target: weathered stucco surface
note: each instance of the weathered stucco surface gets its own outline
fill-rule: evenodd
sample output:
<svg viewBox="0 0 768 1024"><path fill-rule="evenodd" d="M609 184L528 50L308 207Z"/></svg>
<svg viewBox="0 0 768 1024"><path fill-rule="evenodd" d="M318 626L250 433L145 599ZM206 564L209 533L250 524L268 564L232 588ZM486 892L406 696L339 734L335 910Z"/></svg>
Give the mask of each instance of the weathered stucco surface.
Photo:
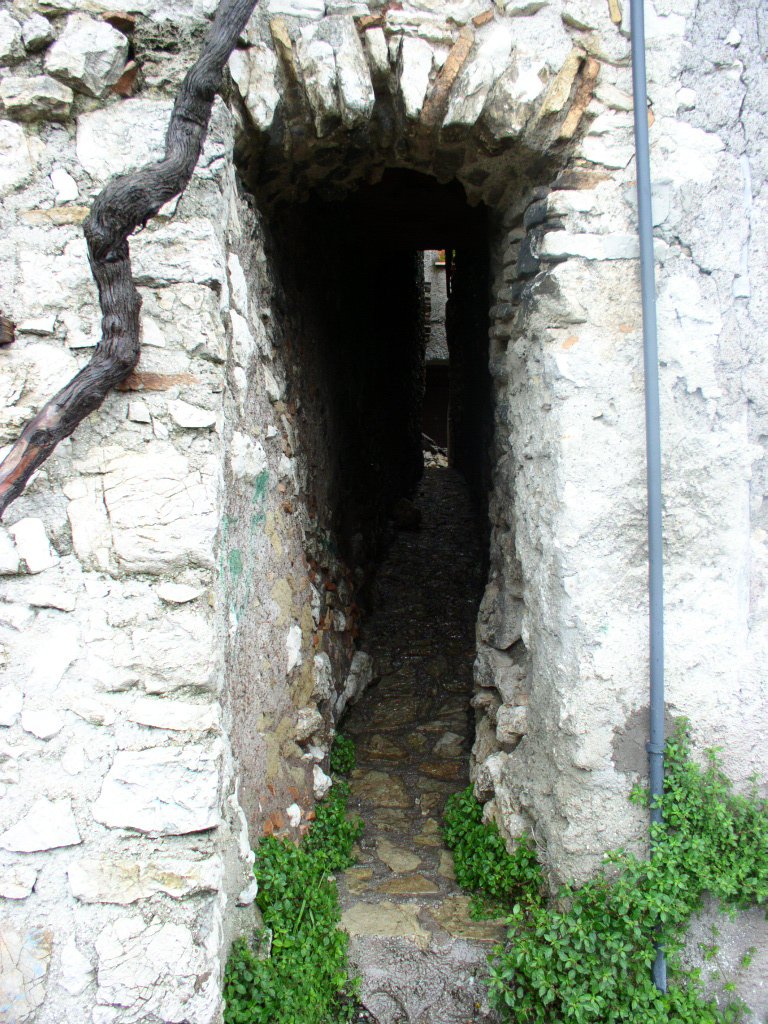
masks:
<svg viewBox="0 0 768 1024"><path fill-rule="evenodd" d="M132 241L134 272L144 300L143 351L138 372L44 466L0 526L0 788L0 1006L8 1022L218 1021L221 971L229 939L253 921L250 844L265 831L300 833L324 780L331 725L371 672L355 645L354 564L335 542L333 424L325 421L327 388L299 359L302 310L287 308L262 208L305 199L317 185L332 199L396 166L462 182L470 203L489 207L493 413L490 574L478 625L476 790L509 837L531 828L552 876L585 878L609 846L644 843L645 820L625 799L641 773L647 664L644 442L627 3L600 1L408 0L392 7L340 0L270 0L259 7L230 63L232 77L190 188ZM717 744L737 785L767 771L765 462L768 308L765 11L759 0L646 2L659 305L664 462L669 714L689 716L697 748ZM80 227L89 203L110 176L160 155L171 98L215 4L148 0L23 0L0 8L0 307L16 325L17 342L0 350L1 443L86 359L98 336L97 306ZM757 974L742 981L756 1015L766 1009ZM129 56L140 64L135 84L120 77ZM748 924L766 947L764 921Z"/></svg>

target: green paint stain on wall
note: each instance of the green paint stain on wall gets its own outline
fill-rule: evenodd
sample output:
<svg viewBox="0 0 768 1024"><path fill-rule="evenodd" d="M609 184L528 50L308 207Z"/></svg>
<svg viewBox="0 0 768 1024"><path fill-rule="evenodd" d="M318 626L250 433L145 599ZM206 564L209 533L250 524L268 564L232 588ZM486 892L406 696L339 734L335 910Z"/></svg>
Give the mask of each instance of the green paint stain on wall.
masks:
<svg viewBox="0 0 768 1024"><path fill-rule="evenodd" d="M258 512L252 516L250 521L252 530L258 529L262 528L265 524L266 520L266 515L262 512Z"/></svg>
<svg viewBox="0 0 768 1024"><path fill-rule="evenodd" d="M269 478L269 474L267 470L263 470L256 478L254 487L253 500L254 503L263 503L266 499Z"/></svg>
<svg viewBox="0 0 768 1024"><path fill-rule="evenodd" d="M241 553L239 549L233 549L229 555L229 567L231 575L236 579L242 574L243 568L243 561Z"/></svg>

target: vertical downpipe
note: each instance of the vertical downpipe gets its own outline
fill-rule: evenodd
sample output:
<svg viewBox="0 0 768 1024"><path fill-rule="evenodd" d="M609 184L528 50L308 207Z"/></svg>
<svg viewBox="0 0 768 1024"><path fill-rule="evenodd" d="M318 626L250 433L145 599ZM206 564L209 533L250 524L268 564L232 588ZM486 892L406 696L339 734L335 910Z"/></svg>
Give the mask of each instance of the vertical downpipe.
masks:
<svg viewBox="0 0 768 1024"><path fill-rule="evenodd" d="M660 420L657 326L646 81L645 36L643 0L630 0L631 45L641 279L645 392L649 574L650 664L650 732L648 744L651 810L650 817L651 827L663 819L659 802L663 792L664 768L664 670L663 573ZM661 992L667 992L666 962L663 948L657 943L653 974L654 983Z"/></svg>

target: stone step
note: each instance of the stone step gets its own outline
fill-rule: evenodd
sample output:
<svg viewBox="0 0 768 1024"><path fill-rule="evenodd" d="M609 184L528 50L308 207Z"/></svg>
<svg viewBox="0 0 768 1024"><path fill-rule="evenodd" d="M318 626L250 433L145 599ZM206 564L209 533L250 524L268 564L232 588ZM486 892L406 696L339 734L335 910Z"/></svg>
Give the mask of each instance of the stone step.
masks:
<svg viewBox="0 0 768 1024"><path fill-rule="evenodd" d="M350 965L361 976L361 997L364 1007L382 1024L468 1024L497 1022L499 1018L489 1007L483 977L487 975L487 957L493 945L503 939L504 929L496 922L477 922L469 920L466 896L456 896L434 903L357 902L343 913L342 926L350 933Z"/></svg>

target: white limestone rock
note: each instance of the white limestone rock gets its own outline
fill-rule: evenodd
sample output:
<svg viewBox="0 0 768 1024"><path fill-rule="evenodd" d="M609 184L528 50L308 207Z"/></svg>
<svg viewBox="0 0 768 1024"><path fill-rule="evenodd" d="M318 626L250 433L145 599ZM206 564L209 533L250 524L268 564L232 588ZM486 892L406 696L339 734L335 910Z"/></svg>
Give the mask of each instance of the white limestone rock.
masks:
<svg viewBox="0 0 768 1024"><path fill-rule="evenodd" d="M481 603L478 615L477 631L479 639L500 651L507 650L510 646L521 638L523 616L525 608L521 597L507 586L502 585L497 579L487 583Z"/></svg>
<svg viewBox="0 0 768 1024"><path fill-rule="evenodd" d="M337 75L334 51L330 43L318 37L313 27L304 27L296 42L296 56L298 65L301 71L305 94L312 113L316 133L319 139L328 134L339 122L341 118L339 99L337 93Z"/></svg>
<svg viewBox="0 0 768 1024"><path fill-rule="evenodd" d="M353 657L343 691L337 696L334 706L334 717L337 722L348 704L353 703L360 697L371 681L373 674L373 659L366 653L362 651L356 651Z"/></svg>
<svg viewBox="0 0 768 1024"><path fill-rule="evenodd" d="M25 564L29 573L34 574L40 573L56 566L59 562L59 558L48 540L42 520L38 518L28 517L19 521L8 529L14 539L19 556Z"/></svg>
<svg viewBox="0 0 768 1024"><path fill-rule="evenodd" d="M157 588L158 597L163 601L167 603L176 605L189 603L201 597L205 592L204 588L196 587L185 584L169 582L165 582Z"/></svg>
<svg viewBox="0 0 768 1024"><path fill-rule="evenodd" d="M16 120L29 122L40 120L63 121L69 117L75 95L69 87L46 75L24 77L16 76L6 76L0 82L0 103L6 115Z"/></svg>
<svg viewBox="0 0 768 1024"><path fill-rule="evenodd" d="M496 0L497 6L501 7L508 16L512 17L527 16L531 16L535 14L540 10L549 5L550 0Z"/></svg>
<svg viewBox="0 0 768 1024"><path fill-rule="evenodd" d="M322 799L329 791L333 784L331 777L322 770L319 765L315 764L313 768L313 792L316 799Z"/></svg>
<svg viewBox="0 0 768 1024"><path fill-rule="evenodd" d="M296 828L300 825L302 817L302 808L296 803L292 804L286 808L286 813L290 827Z"/></svg>
<svg viewBox="0 0 768 1024"><path fill-rule="evenodd" d="M97 183L105 184L114 175L127 173L147 163L161 159L164 151L164 138L172 106L170 101L132 98L115 105L83 114L77 120L76 151L79 162Z"/></svg>
<svg viewBox="0 0 768 1024"><path fill-rule="evenodd" d="M22 38L22 27L7 11L3 10L0 13L0 66L11 66L19 63L24 60L25 56Z"/></svg>
<svg viewBox="0 0 768 1024"><path fill-rule="evenodd" d="M36 317L25 319L19 323L17 329L18 333L26 333L46 337L54 336L55 332L57 320L57 316L49 316L45 317Z"/></svg>
<svg viewBox="0 0 768 1024"><path fill-rule="evenodd" d="M118 752L102 786L101 794L92 809L96 820L112 828L124 828L161 835L178 835L201 831L217 827L220 821L218 801L219 775L216 752L206 747L192 745L182 748L165 748Z"/></svg>
<svg viewBox="0 0 768 1024"><path fill-rule="evenodd" d="M232 304L242 317L247 317L249 305L248 286L242 264L236 253L230 252L227 258L227 266L229 275L230 293Z"/></svg>
<svg viewBox="0 0 768 1024"><path fill-rule="evenodd" d="M23 818L0 835L0 848L15 852L35 852L76 845L82 842L69 798L51 801L44 796L34 801L27 814Z"/></svg>
<svg viewBox="0 0 768 1024"><path fill-rule="evenodd" d="M62 949L58 984L71 995L79 995L93 982L95 973L94 969L87 957L78 949L73 939L70 939Z"/></svg>
<svg viewBox="0 0 768 1024"><path fill-rule="evenodd" d="M25 931L19 930L21 926L7 921L0 924L0 1006L3 1012L3 1020L9 1024L24 1024L32 1021L37 1010L45 1000L48 974L53 946L53 932L38 925Z"/></svg>
<svg viewBox="0 0 768 1024"><path fill-rule="evenodd" d="M168 411L173 422L182 429L197 430L206 430L216 426L217 412L193 405L182 400L173 400L168 402Z"/></svg>
<svg viewBox="0 0 768 1024"><path fill-rule="evenodd" d="M0 897L16 900L24 899L32 893L37 877L37 871L34 867L20 863L16 863L6 866L0 866Z"/></svg>
<svg viewBox="0 0 768 1024"><path fill-rule="evenodd" d="M295 734L296 743L303 743L310 739L313 735L323 729L324 723L324 719L316 707L313 706L300 709L297 714L297 720Z"/></svg>
<svg viewBox="0 0 768 1024"><path fill-rule="evenodd" d="M60 732L64 725L64 718L60 713L50 710L36 710L25 708L21 716L21 724L23 729L42 740L47 740L52 738Z"/></svg>
<svg viewBox="0 0 768 1024"><path fill-rule="evenodd" d="M64 484L63 490L68 499L67 514L71 528L74 551L83 568L101 571L109 571L117 566L112 541L112 530L104 501L102 480L98 477L79 477Z"/></svg>
<svg viewBox="0 0 768 1024"><path fill-rule="evenodd" d="M477 799L484 801L491 799L499 786L502 776L502 772L509 755L504 752L499 751L491 754L478 766L474 781L474 793Z"/></svg>
<svg viewBox="0 0 768 1024"><path fill-rule="evenodd" d="M128 402L127 418L132 422L147 424L151 424L152 420L151 414L147 405L144 401L138 400Z"/></svg>
<svg viewBox="0 0 768 1024"><path fill-rule="evenodd" d="M56 41L47 51L44 64L47 72L77 91L93 97L100 97L122 74L128 55L129 45L126 37L106 22L94 19L84 14L74 14L68 17L63 31Z"/></svg>
<svg viewBox="0 0 768 1024"><path fill-rule="evenodd" d="M162 893L176 899L218 891L223 883L223 867L220 857L198 860L182 857L156 855L140 859L134 859L109 856L98 858L83 858L70 865L67 871L71 893L82 903L103 903L125 905Z"/></svg>
<svg viewBox="0 0 768 1024"><path fill-rule="evenodd" d="M366 124L370 118L375 100L375 96L368 64L359 35L352 17L346 16L333 20L338 26L338 38L333 41L337 70L338 88L342 122L345 127L352 128Z"/></svg>
<svg viewBox="0 0 768 1024"><path fill-rule="evenodd" d="M254 877L247 887L240 892L237 898L236 902L238 906L245 907L252 905L256 898L259 891L258 880Z"/></svg>
<svg viewBox="0 0 768 1024"><path fill-rule="evenodd" d="M216 642L211 621L207 618L204 608L190 604L179 606L171 613L170 609L159 619L146 626L138 626L131 632L130 653L122 663L129 679L139 681L147 694L168 695L179 689L197 689L201 691L214 691L218 684Z"/></svg>
<svg viewBox="0 0 768 1024"><path fill-rule="evenodd" d="M205 1024L214 1019L218 1008L211 1000L211 979L218 988L218 972L209 952L195 943L192 933L184 925L164 922L156 918L148 925L140 915L117 919L102 930L94 943L98 957L96 1006L93 1024L111 1021L131 1024L151 1020Z"/></svg>
<svg viewBox="0 0 768 1024"><path fill-rule="evenodd" d="M261 42L244 50L235 50L230 57L229 66L231 74L256 129L263 132L268 131L272 125L280 96L276 81L277 65L277 58L273 49Z"/></svg>
<svg viewBox="0 0 768 1024"><path fill-rule="evenodd" d="M0 120L0 196L5 196L26 182L34 172L35 162L32 157L26 136L21 126L7 120Z"/></svg>
<svg viewBox="0 0 768 1024"><path fill-rule="evenodd" d="M302 18L316 20L324 17L326 10L325 0L268 0L266 7L268 12L271 16L278 15L285 15Z"/></svg>
<svg viewBox="0 0 768 1024"><path fill-rule="evenodd" d="M480 643L477 649L477 654L474 666L474 678L477 686L497 689L501 695L503 703L520 704L520 696L525 690L525 670L504 651L498 651L488 645Z"/></svg>
<svg viewBox="0 0 768 1024"><path fill-rule="evenodd" d="M211 287L222 293L226 286L226 275L224 255L214 224L208 219L197 217L186 219L183 223L173 221L162 224L133 238L131 248L134 276L137 284L152 287L191 282Z"/></svg>
<svg viewBox="0 0 768 1024"><path fill-rule="evenodd" d="M0 576L5 575L14 575L18 573L20 562L20 557L13 540L9 535L6 529L0 525Z"/></svg>
<svg viewBox="0 0 768 1024"><path fill-rule="evenodd" d="M494 139L499 140L518 137L523 131L533 112L534 104L545 88L544 79L547 67L546 61L535 56L513 53L510 67L503 71L490 91L482 112L482 122Z"/></svg>
<svg viewBox="0 0 768 1024"><path fill-rule="evenodd" d="M148 727L178 731L206 732L217 729L219 722L217 705L206 703L198 703L160 698L141 698L133 704L127 715L128 720Z"/></svg>
<svg viewBox="0 0 768 1024"><path fill-rule="evenodd" d="M378 82L383 82L387 80L390 72L389 53L385 34L381 27L375 27L366 31L364 37L365 48L373 79Z"/></svg>
<svg viewBox="0 0 768 1024"><path fill-rule="evenodd" d="M258 477L268 469L268 463L266 453L260 441L253 439L239 431L235 431L233 435L230 456L230 463L234 477L253 484Z"/></svg>
<svg viewBox="0 0 768 1024"><path fill-rule="evenodd" d="M509 65L514 37L514 27L511 23L505 21L488 26L493 30L484 34L478 44L474 59L467 62L459 74L453 87L443 125L470 127L476 123L482 111L491 88L496 80Z"/></svg>
<svg viewBox="0 0 768 1024"><path fill-rule="evenodd" d="M315 655L313 660L314 666L314 683L312 695L314 699L318 701L327 699L333 694L334 688L332 664L327 653L323 652Z"/></svg>
<svg viewBox="0 0 768 1024"><path fill-rule="evenodd" d="M626 234L607 234L603 235L558 231L547 233L542 241L539 253L543 258L577 256L590 260L615 260L639 258L639 242L636 235Z"/></svg>
<svg viewBox="0 0 768 1024"><path fill-rule="evenodd" d="M528 707L524 705L513 706L507 705L502 705L497 712L497 721L496 736L500 743L516 743L528 730Z"/></svg>
<svg viewBox="0 0 768 1024"><path fill-rule="evenodd" d="M110 459L103 481L103 502L108 513L108 521L100 518L99 532L105 544L109 532L119 564L129 571L159 574L193 565L211 567L213 560L214 541L217 523L214 479L192 469L185 457L171 448L157 445L138 453L127 452ZM82 528L86 528L94 513L101 516L92 504L77 510L87 518Z"/></svg>
<svg viewBox="0 0 768 1024"><path fill-rule="evenodd" d="M290 628L286 640L286 649L287 655L286 672L290 672L297 666L302 664L302 634L301 627L294 623Z"/></svg>
<svg viewBox="0 0 768 1024"><path fill-rule="evenodd" d="M5 727L10 727L15 723L22 709L24 698L22 691L13 685L9 685L0 689L0 726Z"/></svg>
<svg viewBox="0 0 768 1024"><path fill-rule="evenodd" d="M37 53L44 49L54 38L53 28L48 19L39 14L34 13L22 23L21 29L24 46L29 53Z"/></svg>
<svg viewBox="0 0 768 1024"><path fill-rule="evenodd" d="M423 39L407 37L402 39L398 63L398 75L399 87L406 115L410 119L414 120L418 118L424 103L428 86L434 55L431 45Z"/></svg>
<svg viewBox="0 0 768 1024"><path fill-rule="evenodd" d="M64 168L58 167L50 173L50 179L55 191L57 203L71 202L77 200L79 193L77 184L70 174Z"/></svg>

